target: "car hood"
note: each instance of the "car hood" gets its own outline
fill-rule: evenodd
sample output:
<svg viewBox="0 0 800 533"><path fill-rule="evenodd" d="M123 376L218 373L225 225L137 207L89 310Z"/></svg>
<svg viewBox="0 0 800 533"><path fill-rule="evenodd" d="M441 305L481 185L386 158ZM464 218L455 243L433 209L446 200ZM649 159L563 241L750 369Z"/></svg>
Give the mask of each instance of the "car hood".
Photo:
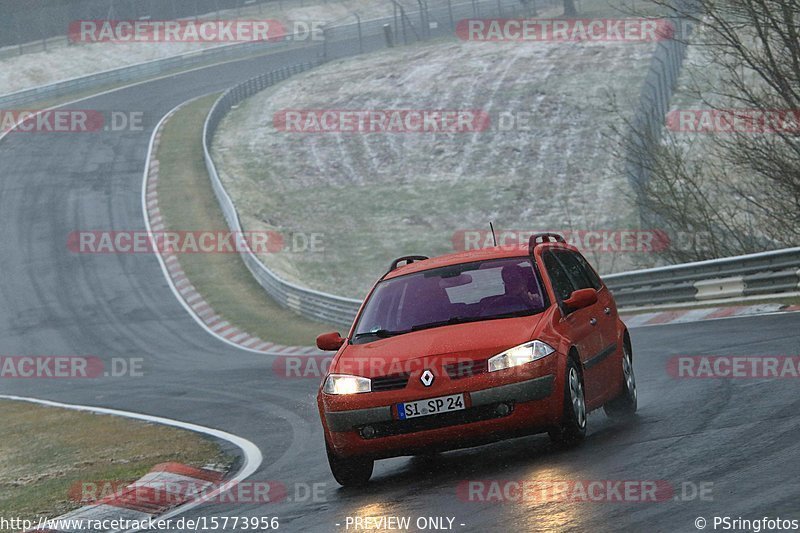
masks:
<svg viewBox="0 0 800 533"><path fill-rule="evenodd" d="M350 345L345 347L333 363L332 372L353 374L368 377L382 376L412 370L418 365L408 364L419 359L435 359L444 356L453 361L485 359L512 347L530 341L544 313L531 316L499 319L444 326L413 332L374 341L366 344Z"/></svg>

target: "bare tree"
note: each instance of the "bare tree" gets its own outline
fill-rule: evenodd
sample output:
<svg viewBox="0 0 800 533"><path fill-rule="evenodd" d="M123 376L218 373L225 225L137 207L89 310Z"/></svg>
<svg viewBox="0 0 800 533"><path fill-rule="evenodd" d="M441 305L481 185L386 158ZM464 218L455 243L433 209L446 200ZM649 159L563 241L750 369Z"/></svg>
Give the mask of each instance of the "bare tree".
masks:
<svg viewBox="0 0 800 533"><path fill-rule="evenodd" d="M686 67L684 101L691 101L719 116L728 116L750 127L749 131L733 128L727 132L690 133L669 131L655 136L628 122L633 131L626 144L626 155L645 163L648 180L642 184L637 197L643 212L673 233L702 232L710 236L698 247L670 251L670 260L701 259L800 244L800 3L796 0L698 0L689 6L678 8L676 13L695 27L691 44L698 59ZM676 9L662 0L655 1L663 7Z"/></svg>

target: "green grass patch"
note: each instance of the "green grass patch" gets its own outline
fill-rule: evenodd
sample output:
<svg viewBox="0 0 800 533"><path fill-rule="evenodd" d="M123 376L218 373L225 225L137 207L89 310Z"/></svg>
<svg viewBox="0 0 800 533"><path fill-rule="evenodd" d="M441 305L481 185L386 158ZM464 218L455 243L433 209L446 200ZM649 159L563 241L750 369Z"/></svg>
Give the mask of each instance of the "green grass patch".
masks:
<svg viewBox="0 0 800 533"><path fill-rule="evenodd" d="M247 269L238 254L180 254L179 259L185 273L199 292L219 315L246 332L271 342L293 345L313 345L317 334L337 328L311 321L281 307L271 300ZM201 138L205 117L218 95L212 95L198 100L184 107L165 124L157 156L160 162L160 177L158 186L159 206L168 231L226 231L228 228L212 188L204 163Z"/></svg>
<svg viewBox="0 0 800 533"><path fill-rule="evenodd" d="M3 428L3 437L0 441L0 507L4 518L38 519L41 515L53 518L82 505L69 499L69 488L84 482L112 481L134 482L159 463L174 462L201 467L207 464L230 464L231 458L224 455L217 444L195 433L163 426L107 415L98 415L13 401L0 401L0 422ZM11 533L1 528L1 533Z"/></svg>

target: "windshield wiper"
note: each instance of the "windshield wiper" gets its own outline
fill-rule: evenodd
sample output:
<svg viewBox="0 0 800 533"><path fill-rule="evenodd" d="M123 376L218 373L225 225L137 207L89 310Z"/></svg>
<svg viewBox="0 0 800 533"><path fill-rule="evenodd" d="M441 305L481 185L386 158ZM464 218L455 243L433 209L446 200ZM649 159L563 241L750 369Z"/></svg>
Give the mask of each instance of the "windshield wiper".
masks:
<svg viewBox="0 0 800 533"><path fill-rule="evenodd" d="M386 338L404 333L406 332L401 331L391 331L384 329L376 329L378 330L364 332L355 334L354 339L372 336L380 338Z"/></svg>
<svg viewBox="0 0 800 533"><path fill-rule="evenodd" d="M475 321L482 320L481 318L459 317L453 317L447 320L417 325L412 327L410 331L416 331L448 325L452 325L466 323Z"/></svg>
<svg viewBox="0 0 800 533"><path fill-rule="evenodd" d="M483 317L453 317L447 320L416 325L407 330L397 331L393 331L382 329L358 333L354 335L354 339L369 337L385 338L399 335L411 332L448 325L452 325L485 320Z"/></svg>

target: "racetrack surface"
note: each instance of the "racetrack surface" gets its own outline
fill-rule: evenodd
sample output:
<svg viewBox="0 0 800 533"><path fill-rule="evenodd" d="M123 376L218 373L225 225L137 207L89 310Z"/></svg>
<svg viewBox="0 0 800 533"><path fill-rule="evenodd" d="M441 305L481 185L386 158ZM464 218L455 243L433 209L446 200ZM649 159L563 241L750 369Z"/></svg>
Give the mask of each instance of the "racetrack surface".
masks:
<svg viewBox="0 0 800 533"><path fill-rule="evenodd" d="M800 423L797 379L741 380L674 379L667 372L667 360L674 355L797 355L800 347L796 313L634 329L632 335L639 392L638 420L622 426L597 413L589 418L590 435L582 446L570 451L554 451L545 435L444 454L432 460L400 458L378 462L372 484L361 490L340 490L329 474L314 397L318 381L311 379L286 380L272 374L272 357L240 351L206 334L174 299L154 255L74 255L66 249L68 232L87 229L144 230L140 189L150 131L165 112L189 98L225 88L262 71L313 58L311 51L299 59L296 52L220 65L112 92L76 104L72 108L145 112L145 132L50 134L13 133L0 144L0 208L4 230L0 235L0 353L13 355L95 355L107 361L114 357L143 358L144 377L85 380L1 380L0 392L146 413L221 429L249 439L260 447L265 461L252 480L281 482L292 490L295 484L325 483L325 501L207 505L188 512L187 516L278 516L284 531L343 531L347 515L455 516L454 530L559 531L695 531L694 518L717 515L798 518ZM713 483L713 501L594 503L532 502L505 504L461 501L455 492L463 479L531 480L537 478L568 480L667 480L677 487L684 482Z"/></svg>

